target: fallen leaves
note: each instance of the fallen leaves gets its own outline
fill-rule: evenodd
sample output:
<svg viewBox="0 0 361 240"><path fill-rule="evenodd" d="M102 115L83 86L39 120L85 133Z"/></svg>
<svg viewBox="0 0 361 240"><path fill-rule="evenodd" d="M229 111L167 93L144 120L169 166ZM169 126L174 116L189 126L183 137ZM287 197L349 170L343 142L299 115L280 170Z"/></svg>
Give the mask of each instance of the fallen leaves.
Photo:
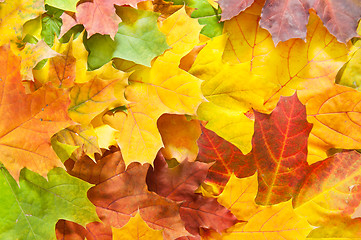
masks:
<svg viewBox="0 0 361 240"><path fill-rule="evenodd" d="M289 239L360 238L360 214L360 138L359 83L358 74L360 41L356 34L356 24L361 14L361 4L354 0L297 0L284 1L262 0L198 0L151 1L135 0L66 0L24 1L0 1L0 30L3 35L0 48L0 171L0 223L0 239L176 239Z"/></svg>

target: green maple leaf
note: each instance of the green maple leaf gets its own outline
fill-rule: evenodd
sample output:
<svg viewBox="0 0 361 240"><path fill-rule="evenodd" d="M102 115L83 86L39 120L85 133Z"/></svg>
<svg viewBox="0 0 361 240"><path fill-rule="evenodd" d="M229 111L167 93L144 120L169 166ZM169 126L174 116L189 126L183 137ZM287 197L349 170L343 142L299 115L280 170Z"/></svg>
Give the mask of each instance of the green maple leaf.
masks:
<svg viewBox="0 0 361 240"><path fill-rule="evenodd" d="M125 59L143 65L150 67L151 60L155 57L161 55L165 50L169 48L164 34L160 32L157 23L158 14L153 12L121 7L118 10L123 22L119 24L118 32L117 32L113 41L109 35L101 35L97 34L91 37L87 42L87 46L90 51L88 62L90 68L93 69L98 68L108 62L114 57Z"/></svg>
<svg viewBox="0 0 361 240"><path fill-rule="evenodd" d="M81 180L70 176L62 168L54 168L48 174L48 181L41 176L25 168L20 171L19 186L2 164L0 166L0 201L2 206L0 209L0 239L5 239L9 240L16 239L29 239L45 240L56 239L54 230L56 222L60 219L66 219L84 225L90 222L98 220L95 210L95 208L87 198L87 191L92 185Z"/></svg>

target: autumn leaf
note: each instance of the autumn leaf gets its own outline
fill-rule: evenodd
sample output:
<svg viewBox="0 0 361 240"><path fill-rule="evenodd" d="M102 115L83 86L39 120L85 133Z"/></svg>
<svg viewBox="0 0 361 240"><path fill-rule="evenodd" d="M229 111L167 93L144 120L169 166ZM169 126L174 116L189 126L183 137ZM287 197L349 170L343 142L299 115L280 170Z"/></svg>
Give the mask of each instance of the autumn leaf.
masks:
<svg viewBox="0 0 361 240"><path fill-rule="evenodd" d="M253 149L253 153L258 172L259 182L259 190L256 199L256 203L267 205L282 202L290 199L294 195L299 183L305 178L308 170L307 155L307 140L313 124L308 123L306 119L306 110L295 94L290 97L282 97L273 112L269 115L260 113L255 111L255 133L252 140Z"/></svg>
<svg viewBox="0 0 361 240"><path fill-rule="evenodd" d="M79 147L75 152L71 153L74 155L73 159L80 159L84 153L90 156L94 156L95 153L101 153L100 149L98 145L98 138L96 133L91 125L74 125L66 128L60 131L53 136L52 141L57 141L63 144Z"/></svg>
<svg viewBox="0 0 361 240"><path fill-rule="evenodd" d="M164 239L174 239L178 237L189 235L185 229L179 214L179 204L148 191L145 180L149 164L142 165L138 163L132 163L126 168L119 149L115 148L111 148L111 150L103 152L103 157L96 158L97 163L89 164L93 161L89 157L85 156L74 164L68 163L68 170L70 174L86 179L91 183L97 184L88 191L89 200L97 207L97 213L99 217L104 223L116 228L121 228L133 217L137 214L138 210L140 215L149 227L158 230L163 230ZM82 166L88 166L86 169Z"/></svg>
<svg viewBox="0 0 361 240"><path fill-rule="evenodd" d="M361 56L360 45L361 41L356 41L356 43L351 47L348 62L341 68L336 77L336 78L335 82L338 84L354 88L360 91L360 88L361 84L359 74L360 76L360 62Z"/></svg>
<svg viewBox="0 0 361 240"><path fill-rule="evenodd" d="M256 204L254 200L257 193L257 180L256 175L246 178L242 178L240 179L232 175L224 190L218 198L217 200L232 211L239 219L239 220L248 221L239 223L224 231L219 239L278 239L282 238L287 239L304 239L312 229L306 220L297 215L293 209L290 201L270 206L261 206Z"/></svg>
<svg viewBox="0 0 361 240"><path fill-rule="evenodd" d="M173 168L169 169L167 164L162 154L160 152L154 161L154 168L149 168L146 181L149 191L153 191L162 196L175 201L182 201L187 200L191 201L194 196L194 192L205 179L210 165L205 163L198 162L189 162L186 160L182 162L177 166Z"/></svg>
<svg viewBox="0 0 361 240"><path fill-rule="evenodd" d="M186 201L182 203L179 211L182 219L185 223L186 229L195 236L199 235L200 228L213 229L220 232L239 222L235 217L229 210L218 203L216 199L212 198L206 198L200 195L196 195L192 201Z"/></svg>
<svg viewBox="0 0 361 240"><path fill-rule="evenodd" d="M124 90L127 85L127 80L128 74L117 70L112 67L110 63L91 73L93 77L89 82L76 84L71 90L70 95L71 102L68 111L70 117L75 121L81 124L89 124L94 117L113 105L114 107L128 103L124 98Z"/></svg>
<svg viewBox="0 0 361 240"><path fill-rule="evenodd" d="M16 41L17 37L20 37L23 25L27 21L35 18L45 12L44 0L15 0L10 3L9 1L0 3L0 32L5 34L1 38L0 42L0 46L12 42Z"/></svg>
<svg viewBox="0 0 361 240"><path fill-rule="evenodd" d="M114 238L116 240L134 240L163 240L162 232L160 230L156 230L149 228L147 224L144 222L139 213L138 213L133 217L132 217L128 223L121 229L119 229L113 228Z"/></svg>
<svg viewBox="0 0 361 240"><path fill-rule="evenodd" d="M103 122L120 131L117 142L121 149L126 164L136 160L136 161L152 163L158 151L163 145L156 123L158 118L164 113L183 114L187 114L191 115L195 114L198 106L203 100L200 88L201 80L181 69L178 66L182 57L186 55L193 47L199 43L199 32L201 28L196 20L192 19L186 15L185 10L181 9L164 21L160 31L167 33L167 42L172 48L168 50L154 61L151 68L141 67L131 75L129 79L130 84L125 91L125 99L131 103L126 106L127 112L119 111L115 113L108 113L103 118ZM182 35L177 33L182 30Z"/></svg>
<svg viewBox="0 0 361 240"><path fill-rule="evenodd" d="M186 159L191 162L196 159L198 152L198 147L196 141L199 137L201 133L200 126L198 121L193 119L189 120L184 116L180 115L168 114L164 114L158 119L157 124L159 131L161 135L164 146L162 149L162 153L165 158L168 159L174 158L181 162Z"/></svg>
<svg viewBox="0 0 361 240"><path fill-rule="evenodd" d="M179 209L181 218L185 223L186 229L195 236L199 235L200 228L212 229L220 232L233 225L237 222L236 218L231 214L229 210L225 208L212 198L207 198L195 193L195 191L205 179L209 165L201 162L189 162L186 160L181 163L177 166L171 169L169 169L162 154L158 154L154 162L154 169L150 168L148 171L146 182L147 180L148 189L155 192L160 195L174 201L183 201Z"/></svg>
<svg viewBox="0 0 361 240"><path fill-rule="evenodd" d="M17 178L19 172L22 167L26 167L45 176L49 170L56 166L61 166L62 164L57 157L51 148L50 137L60 130L72 124L72 122L67 115L67 110L69 103L69 98L67 92L63 90L54 88L48 85L41 88L31 94L25 94L25 88L21 85L20 70L20 59L12 54L11 50L6 45L0 48L1 55L0 66L7 66L0 68L1 90L2 101L0 105L0 111L3 117L0 124L1 128L0 132L1 160L10 173Z"/></svg>
<svg viewBox="0 0 361 240"><path fill-rule="evenodd" d="M58 240L82 240L86 237L87 240L112 240L113 236L111 227L98 222L87 223L86 228L74 222L68 221L62 219L57 222L55 232L56 232L56 236Z"/></svg>
<svg viewBox="0 0 361 240"><path fill-rule="evenodd" d="M22 80L34 80L32 72L32 70L41 60L58 56L59 54L51 49L44 41L40 41L36 44L31 44L27 43L18 56L20 56L21 60L21 66L20 71Z"/></svg>
<svg viewBox="0 0 361 240"><path fill-rule="evenodd" d="M78 223L84 225L90 222L98 220L94 207L86 197L86 192L92 185L70 176L61 168L53 168L47 175L48 181L39 175L25 168L21 170L19 181L20 187L3 166L1 167L0 188L2 193L0 197L2 205L0 213L1 218L0 231L0 237L3 239L55 239L54 227L58 219L64 218Z"/></svg>
<svg viewBox="0 0 361 240"><path fill-rule="evenodd" d="M123 7L118 9L119 14L122 18L123 22L119 24L119 26L114 34L114 41L108 36L95 35L86 42L90 52L88 60L88 63L91 69L95 69L100 67L111 60L113 58L120 58L150 67L152 59L162 54L168 47L165 36L159 29L157 23L158 14L153 12Z"/></svg>
<svg viewBox="0 0 361 240"><path fill-rule="evenodd" d="M54 86L62 88L68 88L73 86L75 80L76 74L76 64L79 64L73 54L73 49L72 45L73 39L71 39L68 44L62 44L57 41L53 47L59 54L48 61L42 69L38 70L34 70L34 75L37 80L44 84L51 82Z"/></svg>
<svg viewBox="0 0 361 240"><path fill-rule="evenodd" d="M236 64L248 62L249 70L257 74L262 75L262 70L265 64L268 55L274 48L274 43L271 34L267 31L259 26L259 21L261 17L262 6L264 5L264 0L256 0L252 5L243 12L229 21L226 21L224 27L224 33L228 33L228 38L223 55L223 60L230 63Z"/></svg>
<svg viewBox="0 0 361 240"><path fill-rule="evenodd" d="M75 15L77 20L73 23L83 24L89 35L89 37L96 33L105 35L109 35L113 40L118 28L118 25L121 21L120 17L116 14L114 5L130 5L135 7L138 2L145 1L143 0L108 0L104 1L98 0L89 1L82 2L76 7L77 12ZM88 17L91 16L91 18Z"/></svg>
<svg viewBox="0 0 361 240"><path fill-rule="evenodd" d="M204 26L201 31L201 34L211 38L218 36L222 34L223 24L224 23L220 22L221 16L220 17L221 10L216 3L211 3L207 0L200 0L196 1L192 0L183 0L185 1L180 3L185 5L193 10L190 14L191 18L198 19L199 24Z"/></svg>
<svg viewBox="0 0 361 240"><path fill-rule="evenodd" d="M359 186L359 172L360 170L357 163L361 159L359 153L352 151L347 152L338 153L322 161L315 163L310 166L310 172L301 184L300 189L293 200L293 204L297 212L301 215L305 216L310 223L315 226L325 225L327 226L328 219L332 219L336 215L340 214L345 215L352 215L359 204L361 196Z"/></svg>
<svg viewBox="0 0 361 240"><path fill-rule="evenodd" d="M270 72L270 76L274 76L272 81L279 86L271 90L265 99L264 104L267 109L272 109L278 101L280 95L284 96L291 95L298 89L298 95L303 103L309 98L318 94L333 86L335 77L338 71L347 58L347 50L344 44L337 42L336 38L330 35L320 20L316 15L311 13L308 28L308 34L306 39L306 43L299 39L290 40L284 43L280 43L269 57L275 65L269 67Z"/></svg>
<svg viewBox="0 0 361 240"><path fill-rule="evenodd" d="M242 1L236 0L219 0L218 3L223 11L222 12L222 17L221 19L222 21L229 20L243 11L250 6L255 1L253 0L240 0Z"/></svg>
<svg viewBox="0 0 361 240"><path fill-rule="evenodd" d="M212 182L220 185L224 187L233 173L238 177L247 177L254 174L256 168L254 163L253 154L243 155L241 151L235 146L229 142L220 137L215 133L201 125L202 132L202 136L197 141L199 148L199 153L197 159L198 161L208 163L213 163L208 172L207 179L208 182Z"/></svg>
<svg viewBox="0 0 361 240"><path fill-rule="evenodd" d="M350 149L357 149L361 147L359 137L360 127L358 118L359 116L359 109L357 101L361 96L359 92L351 88L342 86L336 84L326 91L311 98L306 102L308 118L307 118L309 122L313 123L313 128L310 135L310 140L308 148L317 156L317 155L325 158L327 149L333 148ZM309 161L311 163L315 162L315 160ZM322 160L324 159L319 159L315 157L316 160Z"/></svg>
<svg viewBox="0 0 361 240"><path fill-rule="evenodd" d="M62 24L61 16L63 13L63 11L59 9L46 5L45 8L48 11L42 16L41 21L41 38L50 46L52 46L56 37L60 35L60 31Z"/></svg>

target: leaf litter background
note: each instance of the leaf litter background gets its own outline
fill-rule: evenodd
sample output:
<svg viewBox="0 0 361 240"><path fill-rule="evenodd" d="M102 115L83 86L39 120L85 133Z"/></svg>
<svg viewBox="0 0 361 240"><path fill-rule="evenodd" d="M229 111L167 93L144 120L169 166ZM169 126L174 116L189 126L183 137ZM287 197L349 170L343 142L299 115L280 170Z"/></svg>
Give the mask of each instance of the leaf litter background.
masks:
<svg viewBox="0 0 361 240"><path fill-rule="evenodd" d="M356 0L304 0L300 1L248 0L153 0L90 0L1 0L0 5L0 111L2 117L0 121L0 239L105 239L193 239L338 239L361 238L361 107L360 103L361 61L358 22L361 16L361 3Z"/></svg>

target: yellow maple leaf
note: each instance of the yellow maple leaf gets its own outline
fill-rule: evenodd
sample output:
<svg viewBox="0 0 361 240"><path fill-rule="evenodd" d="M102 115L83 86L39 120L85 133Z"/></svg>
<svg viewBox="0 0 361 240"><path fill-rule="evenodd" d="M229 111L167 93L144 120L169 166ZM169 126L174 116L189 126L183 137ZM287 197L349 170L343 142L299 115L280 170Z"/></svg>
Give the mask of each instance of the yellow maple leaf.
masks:
<svg viewBox="0 0 361 240"><path fill-rule="evenodd" d="M259 27L259 22L261 13L265 0L257 0L248 8L237 16L228 21L225 22L224 31L229 37L225 49L223 56L224 61L234 64L243 63L247 63L250 71L259 71L262 75L262 69L257 69L267 65L265 63L267 56L275 47L269 32Z"/></svg>
<svg viewBox="0 0 361 240"><path fill-rule="evenodd" d="M22 35L21 31L25 22L31 19L35 18L45 12L44 0L11 0L13 1L8 1L0 3L0 32L4 33L0 39L0 46L15 40Z"/></svg>
<svg viewBox="0 0 361 240"><path fill-rule="evenodd" d="M84 31L74 40L72 36L68 43L60 43L56 37L52 49L56 52L60 53L61 55L49 60L42 69L38 70L34 70L34 75L36 79L42 83L53 82L56 86L67 87L72 87L73 82L80 83L88 82L95 75L99 72L91 72L87 71L87 63L88 53L85 48L83 44L83 39Z"/></svg>
<svg viewBox="0 0 361 240"><path fill-rule="evenodd" d="M259 206L254 201L258 187L257 176L256 174L250 177L240 179L232 175L224 190L218 198L218 200L221 204L230 209L233 214L240 220L247 221L245 222L238 223L224 231L217 239L233 240L234 239L269 239L273 240L286 239L303 239L308 235L312 228L305 219L297 215L293 209L291 201L292 200L278 204L269 206Z"/></svg>
<svg viewBox="0 0 361 240"><path fill-rule="evenodd" d="M75 121L81 124L89 124L93 118L108 108L125 105L127 102L124 97L124 90L127 85L128 73L121 72L113 67L111 62L92 72L93 78L88 82L76 84L72 89L70 93L71 104L70 104L68 112L70 117Z"/></svg>
<svg viewBox="0 0 361 240"><path fill-rule="evenodd" d="M59 55L56 51L54 51L42 40L35 44L26 43L25 47L21 50L16 52L19 57L21 57L21 70L20 68L21 78L24 80L34 80L33 73L33 69L41 60L55 57Z"/></svg>
<svg viewBox="0 0 361 240"><path fill-rule="evenodd" d="M127 101L132 102L127 107L127 113L123 112L119 112L114 114L106 114L103 121L119 131L117 141L122 150L124 160L127 164L133 161L146 162L152 163L158 151L163 145L157 126L157 121L160 116L165 113L186 114L195 115L199 104L204 100L200 88L201 80L195 77L178 67L182 57L192 50L199 42L199 34L201 27L196 19L191 19L182 8L163 22L160 30L167 35L167 43L172 47L154 61L151 68L143 67L137 67L135 72L131 75L129 80L130 84L126 89L125 94Z"/></svg>
<svg viewBox="0 0 361 240"><path fill-rule="evenodd" d="M151 229L143 220L138 212L135 216L131 218L127 224L123 227L121 229L113 228L113 239L116 240L163 240L163 236L162 231L158 230Z"/></svg>

